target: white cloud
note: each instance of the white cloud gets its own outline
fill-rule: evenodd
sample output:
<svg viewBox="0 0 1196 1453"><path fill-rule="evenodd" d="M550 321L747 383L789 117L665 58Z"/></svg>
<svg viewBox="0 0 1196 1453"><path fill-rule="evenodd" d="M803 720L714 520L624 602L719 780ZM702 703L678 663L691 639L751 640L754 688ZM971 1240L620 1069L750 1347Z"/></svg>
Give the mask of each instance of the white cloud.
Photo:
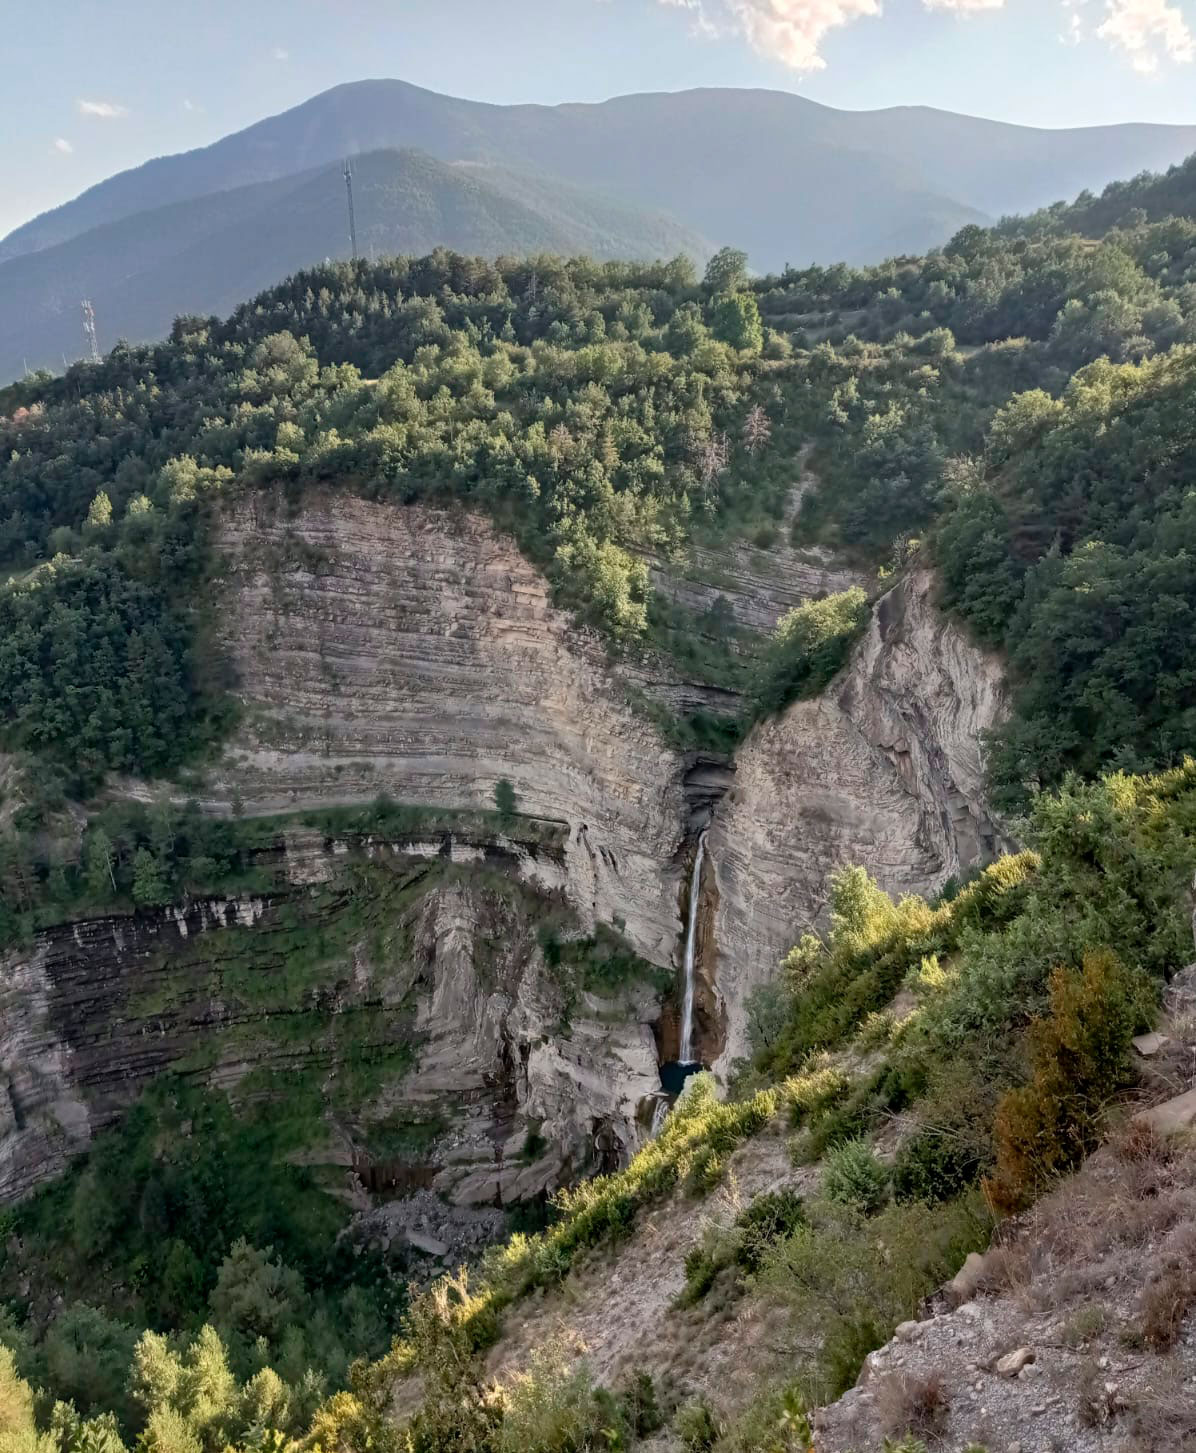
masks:
<svg viewBox="0 0 1196 1453"><path fill-rule="evenodd" d="M113 119L123 117L129 114L127 106L112 102L78 99L76 103L79 113L86 116L102 119Z"/></svg>
<svg viewBox="0 0 1196 1453"><path fill-rule="evenodd" d="M882 0L656 0L660 4L683 10L692 16L694 33L708 37L741 36L759 53L804 73L825 68L821 45L831 32L862 18L877 17L882 13ZM1094 34L1127 56L1137 72L1154 73L1165 59L1178 64L1196 62L1196 39L1176 0L1103 0L1105 17ZM1006 0L921 0L925 10L966 15L1006 10ZM1059 39L1069 45L1079 45L1088 29L1082 14L1090 0L1061 0L1065 18ZM276 50L276 58L283 59L287 53Z"/></svg>
<svg viewBox="0 0 1196 1453"><path fill-rule="evenodd" d="M775 57L793 69L804 71L823 69L826 65L819 52L822 41L829 32L860 18L878 16L881 12L880 0L731 0L731 8L749 41L758 52Z"/></svg>
<svg viewBox="0 0 1196 1453"><path fill-rule="evenodd" d="M275 61L283 62L289 59L289 51L281 46L273 48L272 57Z"/></svg>
<svg viewBox="0 0 1196 1453"><path fill-rule="evenodd" d="M694 33L710 38L735 34L745 38L758 53L805 73L826 67L820 49L828 34L859 19L881 16L883 0L657 0L660 4L688 11L692 16ZM965 14L1002 9L1007 0L922 0L924 8Z"/></svg>
<svg viewBox="0 0 1196 1453"><path fill-rule="evenodd" d="M1135 70L1143 74L1153 74L1164 59L1179 63L1190 63L1196 60L1196 39L1178 6L1166 0L1106 0L1107 19L1096 29L1098 36L1126 54Z"/></svg>
<svg viewBox="0 0 1196 1453"><path fill-rule="evenodd" d="M697 32L709 37L730 34L742 35L757 52L799 71L823 70L825 64L820 53L821 43L830 32L861 18L878 16L881 12L881 0L658 0L663 4L693 12Z"/></svg>
<svg viewBox="0 0 1196 1453"><path fill-rule="evenodd" d="M70 141L62 137L57 137L53 143L53 147L56 152L65 155L73 154L74 148Z"/></svg>

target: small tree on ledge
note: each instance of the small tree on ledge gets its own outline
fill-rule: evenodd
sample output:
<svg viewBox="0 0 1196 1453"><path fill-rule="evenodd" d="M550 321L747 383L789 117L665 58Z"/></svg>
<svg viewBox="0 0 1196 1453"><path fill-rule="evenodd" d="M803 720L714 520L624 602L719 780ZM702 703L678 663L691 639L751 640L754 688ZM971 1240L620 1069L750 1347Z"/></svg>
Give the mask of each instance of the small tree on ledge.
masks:
<svg viewBox="0 0 1196 1453"><path fill-rule="evenodd" d="M502 819L509 820L515 816L517 808L517 797L513 785L509 779L503 778L498 781L494 789L494 799L496 809Z"/></svg>

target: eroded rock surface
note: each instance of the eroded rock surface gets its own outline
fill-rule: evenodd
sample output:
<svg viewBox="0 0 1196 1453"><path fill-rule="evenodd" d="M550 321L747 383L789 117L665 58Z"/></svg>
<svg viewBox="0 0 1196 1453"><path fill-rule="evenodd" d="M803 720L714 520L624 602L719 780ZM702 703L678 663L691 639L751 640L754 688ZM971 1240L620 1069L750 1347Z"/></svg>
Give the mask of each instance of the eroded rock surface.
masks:
<svg viewBox="0 0 1196 1453"><path fill-rule="evenodd" d="M638 951L661 966L672 963L677 933L677 876L671 867L685 830L680 760L629 706L599 644L579 633L567 615L551 606L546 580L492 524L473 514L382 505L339 493L290 517L258 496L243 503L227 522L223 544L228 563L227 643L246 718L214 781L219 801L240 796L249 812L283 811L306 805L367 801L384 791L405 802L459 807L493 807L495 785L506 777L515 788L520 812L568 824L567 892L582 921L619 922Z"/></svg>
<svg viewBox="0 0 1196 1453"><path fill-rule="evenodd" d="M632 982L602 998L579 991L547 964L537 934L550 901L515 880L538 880L551 853L465 844L430 852L420 842L349 844L329 841L320 874L310 847L297 859L293 882L259 896L196 899L185 907L97 918L42 932L30 950L8 954L0 964L0 1202L17 1198L63 1167L165 1070L177 1071L240 1098L311 1099L303 1160L344 1168L344 1193L429 1186L459 1205L503 1205L628 1158L642 1137L640 1102L659 1088L653 1030L659 1000L653 986ZM464 870L462 846L484 855L485 874Z"/></svg>
<svg viewBox="0 0 1196 1453"><path fill-rule="evenodd" d="M503 917L487 887L494 869L571 911L581 931L611 923L653 965L677 969L683 952L685 884L697 829L710 823L699 920L699 1052L725 1066L744 1050L743 1001L750 988L774 975L780 955L824 912L832 872L858 862L892 892L928 891L996 847L998 833L983 808L979 736L1003 711L1000 670L934 610L929 575L913 574L883 598L849 668L821 699L799 703L752 734L733 765L675 754L626 700L626 686L599 646L550 603L545 579L491 523L466 513L378 504L339 493L292 509L257 495L240 503L225 523L224 642L243 707L242 724L204 789L208 809L262 814L370 802L380 794L442 810L493 807L496 783L510 780L522 819L551 834L554 849L449 836L403 842L400 859L434 861L456 875L403 908L404 946L381 965L346 947L300 1005L313 1026L298 1061L327 1052L319 1027L358 1001L386 1010L419 1047L414 1063L382 1076L366 1118L411 1112L446 1121L426 1162L361 1151L361 1125L329 1113L338 1159L383 1186L393 1173L472 1204L529 1195L582 1171L623 1161L635 1146L644 1099L657 1091L657 1053L675 1053L676 1026L649 991L618 1005L560 994L529 921ZM61 1166L159 1070L188 1057L190 1042L221 1030L219 1060L192 1068L233 1089L265 1052L269 1015L250 1013L217 971L231 936L269 942L272 918L290 902L334 892L339 849L308 829L286 833L287 898L227 910L257 917L210 934L215 903L62 927L0 964L0 1196L15 1196Z"/></svg>
<svg viewBox="0 0 1196 1453"><path fill-rule="evenodd" d="M707 847L717 878L717 908L712 934L716 964L706 997L718 999L728 1027L722 1066L746 1051L743 1001L753 987L774 975L779 959L803 932L825 921L831 875L845 865L860 864L890 893L928 892L1001 847L1000 833L983 803L982 735L1006 710L999 660L978 650L934 607L931 575L924 571L911 574L878 601L867 633L846 670L822 697L798 702L754 731L736 757L735 787L718 807Z"/></svg>

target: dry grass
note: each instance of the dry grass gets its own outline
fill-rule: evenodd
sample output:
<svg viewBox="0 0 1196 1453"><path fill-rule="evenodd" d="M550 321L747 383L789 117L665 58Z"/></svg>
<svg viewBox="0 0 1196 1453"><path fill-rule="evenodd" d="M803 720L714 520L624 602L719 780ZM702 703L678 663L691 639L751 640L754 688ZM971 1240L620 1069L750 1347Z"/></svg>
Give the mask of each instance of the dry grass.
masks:
<svg viewBox="0 0 1196 1453"><path fill-rule="evenodd" d="M877 1409L883 1428L889 1435L897 1437L911 1435L926 1440L934 1440L944 1431L950 1408L949 1394L940 1376L935 1371L923 1376L906 1373L891 1374L877 1388Z"/></svg>
<svg viewBox="0 0 1196 1453"><path fill-rule="evenodd" d="M985 1290L1012 1292L1033 1310L1060 1308L1100 1292L1108 1283L1140 1282L1142 1250L1167 1245L1188 1226L1196 1231L1196 1156L1183 1154L1148 1128L1132 1121L1115 1132L1108 1146L1090 1159L1082 1171L1063 1182L1019 1222L1015 1238L989 1253Z"/></svg>
<svg viewBox="0 0 1196 1453"><path fill-rule="evenodd" d="M1125 1453L1196 1453L1196 1401L1180 1369L1153 1378L1152 1387L1141 1394L1129 1420L1130 1436L1125 1445Z"/></svg>
<svg viewBox="0 0 1196 1453"><path fill-rule="evenodd" d="M1161 1260L1141 1294L1139 1302L1139 1324L1144 1343L1156 1352L1170 1351L1177 1341L1188 1313L1196 1304L1196 1223L1189 1222L1177 1228L1164 1244Z"/></svg>
<svg viewBox="0 0 1196 1453"><path fill-rule="evenodd" d="M1095 1360L1089 1360L1080 1371L1077 1393L1077 1415L1082 1426L1089 1428L1105 1427L1126 1412L1136 1408L1136 1403L1122 1394L1115 1383L1108 1381L1104 1372Z"/></svg>

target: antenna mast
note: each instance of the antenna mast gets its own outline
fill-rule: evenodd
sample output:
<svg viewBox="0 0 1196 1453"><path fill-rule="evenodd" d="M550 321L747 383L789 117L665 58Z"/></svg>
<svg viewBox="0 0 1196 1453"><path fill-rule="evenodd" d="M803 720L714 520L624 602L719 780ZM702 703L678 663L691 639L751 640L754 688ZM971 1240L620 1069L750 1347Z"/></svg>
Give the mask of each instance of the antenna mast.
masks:
<svg viewBox="0 0 1196 1453"><path fill-rule="evenodd" d="M353 260L357 260L358 252L352 180L353 176L351 160L345 159L343 172L347 193L349 226L352 256Z"/></svg>
<svg viewBox="0 0 1196 1453"><path fill-rule="evenodd" d="M94 309L90 300L84 299L81 304L84 323L84 331L89 347L89 355L91 363L99 363L101 359L97 338Z"/></svg>

